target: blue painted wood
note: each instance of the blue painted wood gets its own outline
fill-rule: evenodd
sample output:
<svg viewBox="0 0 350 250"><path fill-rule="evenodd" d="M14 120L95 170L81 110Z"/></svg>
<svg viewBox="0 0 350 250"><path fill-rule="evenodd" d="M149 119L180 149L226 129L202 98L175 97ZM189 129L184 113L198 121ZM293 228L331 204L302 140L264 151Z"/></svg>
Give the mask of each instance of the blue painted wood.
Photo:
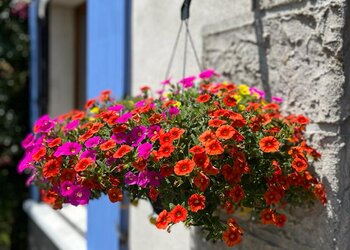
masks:
<svg viewBox="0 0 350 250"><path fill-rule="evenodd" d="M113 96L120 99L124 96L127 90L125 80L128 79L128 66L125 59L128 55L127 42L125 38L126 18L126 2L130 0L89 0L87 3L87 95L88 99L96 97L102 90L108 89L113 91ZM120 208L119 204L112 204L105 195L98 200L92 201L88 206L88 221L87 242L89 250L99 250L103 249L120 250L119 238L120 222Z"/></svg>
<svg viewBox="0 0 350 250"><path fill-rule="evenodd" d="M39 118L40 113L39 98L39 64L38 31L38 0L32 0L29 5L29 26L30 48L30 79L29 77L30 91L29 95L30 101L30 105L29 109L30 115L30 124L33 125L35 121ZM37 188L31 185L30 189L30 193L31 199L39 201L39 192Z"/></svg>

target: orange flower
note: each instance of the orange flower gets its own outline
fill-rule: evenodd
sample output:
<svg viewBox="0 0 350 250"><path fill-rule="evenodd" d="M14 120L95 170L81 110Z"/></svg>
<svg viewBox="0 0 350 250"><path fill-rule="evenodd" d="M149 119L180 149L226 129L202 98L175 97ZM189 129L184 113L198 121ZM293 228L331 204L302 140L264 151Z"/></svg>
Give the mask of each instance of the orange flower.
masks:
<svg viewBox="0 0 350 250"><path fill-rule="evenodd" d="M113 155L114 158L122 158L125 154L129 153L132 149L130 146L126 145L122 145Z"/></svg>
<svg viewBox="0 0 350 250"><path fill-rule="evenodd" d="M226 231L223 234L223 239L227 246L232 247L240 243L242 238L242 234L238 227L228 227Z"/></svg>
<svg viewBox="0 0 350 250"><path fill-rule="evenodd" d="M202 144L205 145L209 142L215 140L216 138L215 134L210 130L208 130L204 132L200 135L199 139Z"/></svg>
<svg viewBox="0 0 350 250"><path fill-rule="evenodd" d="M193 212L198 212L199 210L203 210L205 207L205 203L206 199L205 196L198 194L194 194L190 196L188 200L188 205L190 206L190 210Z"/></svg>
<svg viewBox="0 0 350 250"><path fill-rule="evenodd" d="M171 219L169 213L165 210L163 210L158 216L156 220L156 223L155 224L158 229L165 229L169 226L168 225L171 221Z"/></svg>
<svg viewBox="0 0 350 250"><path fill-rule="evenodd" d="M193 182L194 180L194 184L200 191L204 192L208 187L210 183L210 179L204 174L201 171L196 177L195 175Z"/></svg>
<svg viewBox="0 0 350 250"><path fill-rule="evenodd" d="M105 125L101 123L93 123L90 129L91 131L91 132L95 133L99 132L99 130Z"/></svg>
<svg viewBox="0 0 350 250"><path fill-rule="evenodd" d="M176 128L172 128L168 133L172 136L173 140L176 140L180 138L181 136L185 131L184 129Z"/></svg>
<svg viewBox="0 0 350 250"><path fill-rule="evenodd" d="M224 125L222 126L221 126L217 129L216 134L217 138L226 140L232 138L235 133L235 129L232 126L228 125Z"/></svg>
<svg viewBox="0 0 350 250"><path fill-rule="evenodd" d="M158 157L167 157L165 158L169 157L174 150L176 148L170 143L168 143L163 145L159 148L158 153Z"/></svg>
<svg viewBox="0 0 350 250"><path fill-rule="evenodd" d="M226 121L218 119L211 119L210 121L209 119L208 125L214 127L218 127L222 125L227 123Z"/></svg>
<svg viewBox="0 0 350 250"><path fill-rule="evenodd" d="M274 211L271 209L265 209L261 212L260 217L262 224L274 224L273 215L274 217Z"/></svg>
<svg viewBox="0 0 350 250"><path fill-rule="evenodd" d="M280 144L278 140L275 137L271 136L267 136L267 137L262 138L259 143L260 148L263 152L268 153L275 152L279 150Z"/></svg>
<svg viewBox="0 0 350 250"><path fill-rule="evenodd" d="M153 124L151 125L159 123L163 120L163 116L160 114L155 113L147 120L149 120L150 124Z"/></svg>
<svg viewBox="0 0 350 250"><path fill-rule="evenodd" d="M85 133L86 134L81 135L78 140L80 140L78 141L82 143L84 142L88 139L93 136L93 132L89 130Z"/></svg>
<svg viewBox="0 0 350 250"><path fill-rule="evenodd" d="M241 201L244 197L244 191L240 185L235 185L229 192L229 196L231 197L233 201L237 203Z"/></svg>
<svg viewBox="0 0 350 250"><path fill-rule="evenodd" d="M295 121L300 124L305 125L309 123L310 122L308 118L302 115L298 115L300 116L296 117Z"/></svg>
<svg viewBox="0 0 350 250"><path fill-rule="evenodd" d="M35 161L39 161L40 159L46 155L46 148L43 146L32 155L32 159Z"/></svg>
<svg viewBox="0 0 350 250"><path fill-rule="evenodd" d="M203 103L208 102L211 98L212 97L208 94L204 94L197 97L197 102Z"/></svg>
<svg viewBox="0 0 350 250"><path fill-rule="evenodd" d="M177 162L174 168L175 175L176 174L180 176L185 175L186 175L192 172L195 165L195 164L192 160L188 159L184 159Z"/></svg>
<svg viewBox="0 0 350 250"><path fill-rule="evenodd" d="M235 98L232 97L228 95L223 99L224 104L229 107L236 106L236 102Z"/></svg>
<svg viewBox="0 0 350 250"><path fill-rule="evenodd" d="M79 160L79 162L75 165L74 170L78 172L80 172L86 170L94 161L90 158L83 158Z"/></svg>
<svg viewBox="0 0 350 250"><path fill-rule="evenodd" d="M173 139L172 135L169 133L162 133L159 138L160 143L161 145L163 144L167 144L172 143Z"/></svg>
<svg viewBox="0 0 350 250"><path fill-rule="evenodd" d="M62 142L61 137L60 139L59 137L54 139L48 143L48 147L52 148L61 144L61 140Z"/></svg>
<svg viewBox="0 0 350 250"><path fill-rule="evenodd" d="M106 151L116 147L116 144L114 140L111 139L105 142L100 145L100 149L103 151Z"/></svg>
<svg viewBox="0 0 350 250"><path fill-rule="evenodd" d="M213 140L209 142L205 145L206 154L207 153L209 155L219 155L223 153L224 151L224 150L221 144L218 140Z"/></svg>
<svg viewBox="0 0 350 250"><path fill-rule="evenodd" d="M138 158L137 160L132 163L133 167L137 169L139 171L144 171L147 165L147 161L146 160L142 158Z"/></svg>
<svg viewBox="0 0 350 250"><path fill-rule="evenodd" d="M109 199L112 203L119 202L117 201L122 201L123 199L123 195L122 191L119 188L113 187L111 188L107 191L107 192Z"/></svg>
<svg viewBox="0 0 350 250"><path fill-rule="evenodd" d="M202 167L206 167L208 166L210 162L208 156L204 153L200 153L202 154L195 154L193 158L193 160L197 166Z"/></svg>
<svg viewBox="0 0 350 250"><path fill-rule="evenodd" d="M96 102L95 99L89 99L85 104L85 109L88 109L89 108Z"/></svg>
<svg viewBox="0 0 350 250"><path fill-rule="evenodd" d="M308 166L307 161L304 159L300 157L295 157L292 163L292 167L298 172L302 172L306 170Z"/></svg>
<svg viewBox="0 0 350 250"><path fill-rule="evenodd" d="M170 213L171 222L176 223L186 220L187 216L187 211L184 207L180 205L176 205L172 210Z"/></svg>
<svg viewBox="0 0 350 250"><path fill-rule="evenodd" d="M204 148L200 147L202 146L197 145L193 147L189 150L190 153L195 154L199 154L205 152Z"/></svg>
<svg viewBox="0 0 350 250"><path fill-rule="evenodd" d="M60 170L60 162L58 160L52 159L45 163L45 165L43 167L43 176L46 178L54 177L58 175Z"/></svg>

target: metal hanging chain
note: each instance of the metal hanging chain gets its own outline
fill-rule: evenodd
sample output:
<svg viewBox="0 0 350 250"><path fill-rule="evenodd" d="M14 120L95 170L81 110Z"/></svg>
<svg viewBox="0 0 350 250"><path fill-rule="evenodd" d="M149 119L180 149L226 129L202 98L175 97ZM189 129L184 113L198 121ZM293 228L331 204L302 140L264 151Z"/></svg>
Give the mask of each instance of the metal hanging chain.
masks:
<svg viewBox="0 0 350 250"><path fill-rule="evenodd" d="M188 21L190 15L189 8L190 10L190 5L192 0L184 0L184 2L181 8L181 20L180 27L178 31L172 51L170 59L168 65L165 77L166 81L169 77L170 71L173 63L181 33L183 25L184 22L186 27L185 31L184 50L183 71L183 77L185 77L186 71L187 60L188 40L189 40L191 46L196 60L197 65L200 71L202 71L202 67L200 62L199 59L198 54L193 41L192 36L190 32Z"/></svg>

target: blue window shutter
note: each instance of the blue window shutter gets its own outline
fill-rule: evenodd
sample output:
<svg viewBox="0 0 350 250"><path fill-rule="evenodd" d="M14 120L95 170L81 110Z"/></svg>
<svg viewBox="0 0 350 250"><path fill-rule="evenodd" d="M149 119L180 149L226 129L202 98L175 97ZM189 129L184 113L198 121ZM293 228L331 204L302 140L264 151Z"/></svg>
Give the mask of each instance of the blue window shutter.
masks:
<svg viewBox="0 0 350 250"><path fill-rule="evenodd" d="M87 99L97 97L102 90L112 90L113 96L119 99L124 97L129 88L125 83L129 78L129 43L128 38L129 30L128 17L129 19L130 0L89 0L87 3ZM88 207L88 221L87 242L89 250L98 250L105 249L118 250L125 247L120 247L119 238L119 232L125 228L125 223L121 218L120 203L112 204L105 195L98 200L91 201Z"/></svg>

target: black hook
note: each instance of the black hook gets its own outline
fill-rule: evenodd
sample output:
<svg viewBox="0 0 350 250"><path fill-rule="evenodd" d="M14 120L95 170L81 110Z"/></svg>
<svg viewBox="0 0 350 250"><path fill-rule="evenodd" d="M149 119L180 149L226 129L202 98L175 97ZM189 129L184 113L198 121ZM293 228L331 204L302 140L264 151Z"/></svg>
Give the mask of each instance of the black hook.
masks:
<svg viewBox="0 0 350 250"><path fill-rule="evenodd" d="M184 2L181 8L181 20L183 21L189 18L190 14L190 10L189 12L191 1L193 0L184 0Z"/></svg>

